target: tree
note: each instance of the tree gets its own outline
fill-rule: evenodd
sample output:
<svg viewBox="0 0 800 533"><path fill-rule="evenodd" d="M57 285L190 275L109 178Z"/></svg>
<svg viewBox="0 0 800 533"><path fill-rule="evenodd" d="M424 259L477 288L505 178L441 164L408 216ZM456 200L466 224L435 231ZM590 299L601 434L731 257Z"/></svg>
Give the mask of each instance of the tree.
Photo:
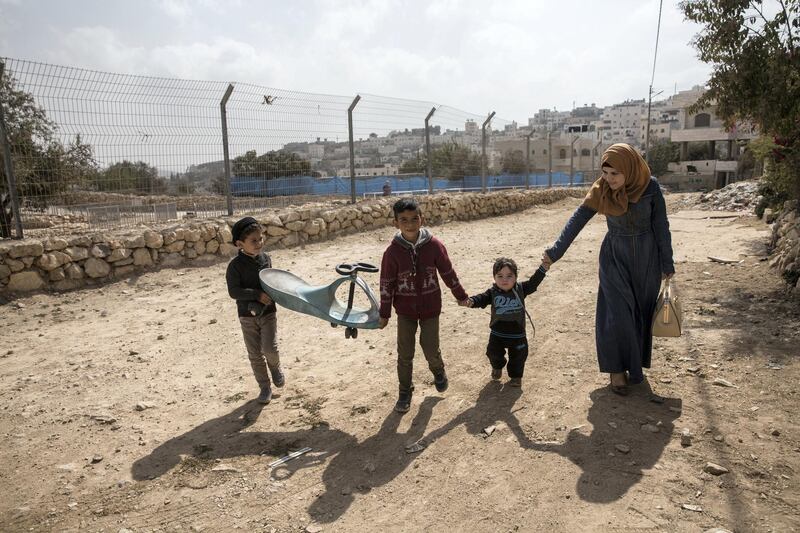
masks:
<svg viewBox="0 0 800 533"><path fill-rule="evenodd" d="M527 166L524 154L522 150L508 150L503 155L501 165L502 172L512 174L525 174L527 171Z"/></svg>
<svg viewBox="0 0 800 533"><path fill-rule="evenodd" d="M232 164L232 172L235 177L263 177L267 179L299 175L310 175L310 162L305 160L293 153L282 151L271 151L257 157L255 149L233 159Z"/></svg>
<svg viewBox="0 0 800 533"><path fill-rule="evenodd" d="M460 145L454 142L449 142L431 150L431 164L433 176L443 177L447 179L461 179L466 176L472 176L479 175L481 171L481 155L474 152L468 147ZM424 154L419 157L405 162L400 166L400 172L424 174L427 172L427 158Z"/></svg>
<svg viewBox="0 0 800 533"><path fill-rule="evenodd" d="M650 147L650 161L649 165L651 170L651 174L655 176L660 176L667 172L669 162L678 162L680 159L680 147L678 143L673 143L666 139L654 141Z"/></svg>
<svg viewBox="0 0 800 533"><path fill-rule="evenodd" d="M48 118L44 109L37 105L31 94L16 88L16 80L4 74L0 82L0 107L4 115L8 140L11 147L13 168L20 200L28 206L44 207L52 197L64 193L72 186L81 184L95 175L97 167L91 146L82 142L79 134L66 147L56 136L57 128ZM7 178L5 174L4 154L0 151L0 191L7 190Z"/></svg>
<svg viewBox="0 0 800 533"><path fill-rule="evenodd" d="M142 161L131 162L125 160L113 164L103 171L99 173L93 183L95 190L107 192L121 192L147 194L163 194L166 190L166 181L158 176L158 172L156 168Z"/></svg>
<svg viewBox="0 0 800 533"><path fill-rule="evenodd" d="M770 171L766 178L778 184L776 188L790 191L791 195L800 198L800 37L800 2L796 0L778 0L775 14L770 16L761 0L685 0L679 4L686 18L703 26L693 43L699 53L700 59L712 65L713 69L707 91L697 103L695 109L715 104L717 114L725 121L727 128L734 128L743 121L757 125L761 132L773 138L775 148L767 155Z"/></svg>

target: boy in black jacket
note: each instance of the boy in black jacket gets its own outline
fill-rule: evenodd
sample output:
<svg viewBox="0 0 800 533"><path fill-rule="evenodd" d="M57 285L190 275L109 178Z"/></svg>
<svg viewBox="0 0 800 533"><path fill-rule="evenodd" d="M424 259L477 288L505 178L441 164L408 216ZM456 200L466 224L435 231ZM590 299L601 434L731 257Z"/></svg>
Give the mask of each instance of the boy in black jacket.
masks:
<svg viewBox="0 0 800 533"><path fill-rule="evenodd" d="M276 306L266 293L262 291L259 279L259 271L265 268L271 268L271 259L262 249L264 241L263 228L253 217L244 217L233 225L232 232L233 242L239 249L238 255L231 260L227 268L226 277L229 295L237 301L238 314L246 347L253 372L260 388L258 401L263 404L268 404L272 398L272 394L269 374L272 374L272 383L277 387L283 387L285 380L280 364L280 360L276 338Z"/></svg>
<svg viewBox="0 0 800 533"><path fill-rule="evenodd" d="M511 258L498 258L493 265L493 274L495 282L488 290L465 301L461 305L484 308L491 304L490 335L486 353L492 367L491 376L492 380L499 380L502 374L502 368L507 365L510 387L520 387L528 352L525 317L526 313L524 298L535 291L545 276L547 268L543 263L530 279L521 283L517 282L518 267Z"/></svg>

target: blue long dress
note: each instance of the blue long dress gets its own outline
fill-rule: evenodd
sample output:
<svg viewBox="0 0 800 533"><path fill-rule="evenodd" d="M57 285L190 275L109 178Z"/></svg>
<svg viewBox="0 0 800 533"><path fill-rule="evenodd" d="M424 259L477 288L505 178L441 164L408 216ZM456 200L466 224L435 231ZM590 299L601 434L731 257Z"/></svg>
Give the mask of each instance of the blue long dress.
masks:
<svg viewBox="0 0 800 533"><path fill-rule="evenodd" d="M669 274L674 272L672 248L664 198L656 180L651 178L648 186L638 202L629 204L627 212L620 216L606 216L608 231L603 241L599 256L599 286L595 322L596 349L600 371L610 373L629 372L629 383L640 383L644 378L642 368L650 368L652 343L652 320L660 287L662 273ZM556 242L547 252L552 260L556 261L562 257L578 234L596 212L582 204L573 214Z"/></svg>

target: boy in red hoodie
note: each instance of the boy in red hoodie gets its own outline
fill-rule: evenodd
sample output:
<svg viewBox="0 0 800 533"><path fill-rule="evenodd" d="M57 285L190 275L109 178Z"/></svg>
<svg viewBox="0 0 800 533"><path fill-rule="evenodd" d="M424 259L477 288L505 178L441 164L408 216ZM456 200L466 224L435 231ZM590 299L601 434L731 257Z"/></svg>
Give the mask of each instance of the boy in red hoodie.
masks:
<svg viewBox="0 0 800 533"><path fill-rule="evenodd" d="M433 377L437 392L443 392L449 387L439 345L439 319L442 301L437 272L459 302L463 302L469 298L460 283L450 261L444 244L423 227L424 220L418 204L412 199L400 199L393 206L395 228L400 229L383 255L380 274L380 327L384 328L388 323L393 305L397 314L397 336L399 395L394 411L403 413L409 410L413 392L412 375L417 326L420 330L420 344Z"/></svg>

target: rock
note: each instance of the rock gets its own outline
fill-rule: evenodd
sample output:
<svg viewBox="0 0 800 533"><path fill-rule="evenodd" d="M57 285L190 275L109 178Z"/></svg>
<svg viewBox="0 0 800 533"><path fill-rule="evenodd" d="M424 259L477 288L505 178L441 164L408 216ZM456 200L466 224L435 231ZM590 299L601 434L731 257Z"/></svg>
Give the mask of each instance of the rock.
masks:
<svg viewBox="0 0 800 533"><path fill-rule="evenodd" d="M109 257L106 260L109 262L115 262L126 259L131 256L133 250L126 248L118 248L113 250Z"/></svg>
<svg viewBox="0 0 800 533"><path fill-rule="evenodd" d="M112 252L111 248L105 243L98 243L91 247L90 253L93 257L100 258L104 258L109 256Z"/></svg>
<svg viewBox="0 0 800 533"><path fill-rule="evenodd" d="M184 258L178 253L169 253L160 257L160 265L167 267L173 267L182 264Z"/></svg>
<svg viewBox="0 0 800 533"><path fill-rule="evenodd" d="M239 472L239 470L229 464L221 463L212 468L212 472L230 472L234 473Z"/></svg>
<svg viewBox="0 0 800 533"><path fill-rule="evenodd" d="M781 433L779 429L773 429L771 433L774 436L780 436Z"/></svg>
<svg viewBox="0 0 800 533"><path fill-rule="evenodd" d="M729 472L730 471L726 468L714 463L709 462L704 466L703 471L710 474L718 476Z"/></svg>
<svg viewBox="0 0 800 533"><path fill-rule="evenodd" d="M496 425L491 425L489 426L484 428L483 431L484 436L487 437L491 436L496 429Z"/></svg>
<svg viewBox="0 0 800 533"><path fill-rule="evenodd" d="M142 235L134 235L132 236L127 236L122 238L122 243L123 247L131 249L140 248L145 247L146 243L145 237Z"/></svg>
<svg viewBox="0 0 800 533"><path fill-rule="evenodd" d="M54 270L63 265L71 262L72 260L70 256L64 253L57 251L46 253L39 257L36 263L41 269L48 271Z"/></svg>
<svg viewBox="0 0 800 533"><path fill-rule="evenodd" d="M692 435L688 429L683 429L681 433L680 442L683 447L687 447L692 445Z"/></svg>
<svg viewBox="0 0 800 533"><path fill-rule="evenodd" d="M87 260L84 264L85 274L91 278L101 278L107 276L111 270L111 266L107 263L104 260L92 257Z"/></svg>
<svg viewBox="0 0 800 533"><path fill-rule="evenodd" d="M0 279L5 279L9 277L11 273L11 269L6 265L4 264L0 264Z"/></svg>
<svg viewBox="0 0 800 533"><path fill-rule="evenodd" d="M706 530L702 533L732 533L732 532L726 529L724 529L715 527Z"/></svg>
<svg viewBox="0 0 800 533"><path fill-rule="evenodd" d="M44 241L43 246L46 251L63 250L69 245L67 241L63 239L59 238L49 238Z"/></svg>
<svg viewBox="0 0 800 533"><path fill-rule="evenodd" d="M94 413L87 415L89 419L97 422L101 424L114 424L117 420L113 415L109 413L102 412L100 413Z"/></svg>
<svg viewBox="0 0 800 533"><path fill-rule="evenodd" d="M153 263L151 255L147 248L141 248L134 249L133 256L133 264L137 266L151 266Z"/></svg>
<svg viewBox="0 0 800 533"><path fill-rule="evenodd" d="M12 272L17 272L22 271L25 267L24 261L21 261L9 258L5 258L5 263Z"/></svg>
<svg viewBox="0 0 800 533"><path fill-rule="evenodd" d="M734 387L734 385L730 382L722 378L715 378L712 383L712 385L715 385L725 387Z"/></svg>
<svg viewBox="0 0 800 533"><path fill-rule="evenodd" d="M65 267L65 273L67 277L71 280L76 280L83 279L84 275L83 271L80 266L74 263L71 263Z"/></svg>
<svg viewBox="0 0 800 533"><path fill-rule="evenodd" d="M44 251L44 247L41 242L30 239L20 241L16 241L10 245L7 255L11 258L16 259L24 257L39 257Z"/></svg>
<svg viewBox="0 0 800 533"><path fill-rule="evenodd" d="M305 532L308 533L319 533L323 531L323 529L321 526L312 523L312 524L307 525L305 528Z"/></svg>
<svg viewBox="0 0 800 533"><path fill-rule="evenodd" d="M103 456L101 455L94 455L91 460L91 462L92 464L96 464L102 461L103 460Z"/></svg>
<svg viewBox="0 0 800 533"><path fill-rule="evenodd" d="M146 247L153 249L157 249L161 248L164 244L164 238L162 234L151 230L147 230L144 234L144 238Z"/></svg>
<svg viewBox="0 0 800 533"><path fill-rule="evenodd" d="M615 449L621 453L626 454L628 454L631 450L629 446L622 444L615 444Z"/></svg>
<svg viewBox="0 0 800 533"><path fill-rule="evenodd" d="M70 257L72 261L80 261L89 258L89 249L82 247L71 246L64 249L64 253L65 253Z"/></svg>
<svg viewBox="0 0 800 533"><path fill-rule="evenodd" d="M696 505L688 504L682 504L682 509L694 512L702 513L702 507Z"/></svg>
<svg viewBox="0 0 800 533"><path fill-rule="evenodd" d="M648 431L653 433L657 433L661 431L660 430L656 425L650 424L644 424L640 427L642 431Z"/></svg>
<svg viewBox="0 0 800 533"><path fill-rule="evenodd" d="M9 291L16 292L24 292L37 290L45 286L45 282L38 273L33 271L26 271L11 274L7 288Z"/></svg>
<svg viewBox="0 0 800 533"><path fill-rule="evenodd" d="M147 409L154 408L155 404L151 402L146 401L142 401L137 403L134 408L137 411L143 411Z"/></svg>

